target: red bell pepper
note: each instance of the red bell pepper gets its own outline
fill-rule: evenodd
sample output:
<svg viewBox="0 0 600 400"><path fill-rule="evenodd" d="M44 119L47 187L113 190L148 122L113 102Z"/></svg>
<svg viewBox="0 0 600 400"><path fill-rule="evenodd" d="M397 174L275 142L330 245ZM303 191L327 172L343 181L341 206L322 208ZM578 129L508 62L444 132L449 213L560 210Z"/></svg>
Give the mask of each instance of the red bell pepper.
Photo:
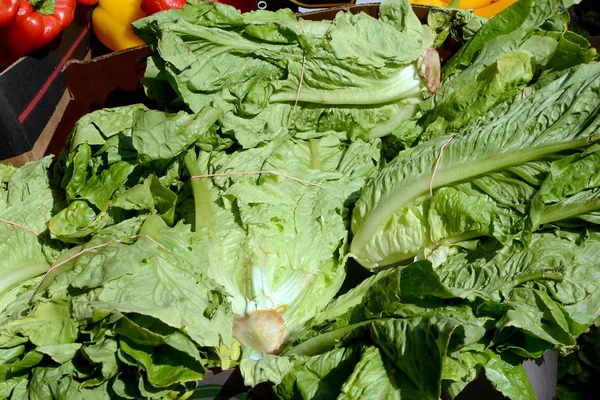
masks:
<svg viewBox="0 0 600 400"><path fill-rule="evenodd" d="M19 0L19 8L10 23L0 29L0 67L9 65L19 58L46 45L59 35L61 31L72 23L76 5L75 0L56 0L52 1L44 0Z"/></svg>
<svg viewBox="0 0 600 400"><path fill-rule="evenodd" d="M141 5L142 11L148 15L151 15L158 12L167 10L172 9L182 9L185 4L186 4L186 0L142 0Z"/></svg>
<svg viewBox="0 0 600 400"><path fill-rule="evenodd" d="M19 0L0 0L0 28L8 24L14 17L18 9Z"/></svg>

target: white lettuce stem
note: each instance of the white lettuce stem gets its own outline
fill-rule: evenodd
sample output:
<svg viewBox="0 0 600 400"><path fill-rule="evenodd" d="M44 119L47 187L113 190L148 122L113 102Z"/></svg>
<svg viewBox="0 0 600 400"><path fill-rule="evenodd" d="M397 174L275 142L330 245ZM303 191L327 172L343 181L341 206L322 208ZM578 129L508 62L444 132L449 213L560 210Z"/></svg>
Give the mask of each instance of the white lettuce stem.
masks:
<svg viewBox="0 0 600 400"><path fill-rule="evenodd" d="M210 228L212 225L212 213L210 207L209 185L210 183L208 178L199 178L197 179L192 179L191 184L194 198L195 212L195 225L194 230L197 231L203 228ZM195 162L190 156L185 156L185 164L191 176L197 176L202 174Z"/></svg>
<svg viewBox="0 0 600 400"><path fill-rule="evenodd" d="M295 91L290 91L273 94L270 98L270 102L293 102L297 100L301 102L335 105L370 105L383 104L420 96L425 87L415 66L412 64L403 68L394 76L386 80L375 82L377 85L369 88L355 88L332 90L318 90L305 87L301 87L300 94Z"/></svg>

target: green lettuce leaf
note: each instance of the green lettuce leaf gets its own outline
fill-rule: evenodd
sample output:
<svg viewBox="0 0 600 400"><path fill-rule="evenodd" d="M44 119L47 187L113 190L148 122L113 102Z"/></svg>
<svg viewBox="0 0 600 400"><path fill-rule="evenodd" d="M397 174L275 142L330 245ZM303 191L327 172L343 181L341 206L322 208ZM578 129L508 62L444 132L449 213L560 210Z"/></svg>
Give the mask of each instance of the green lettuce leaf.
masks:
<svg viewBox="0 0 600 400"><path fill-rule="evenodd" d="M551 348L567 354L574 349L576 339L593 325L600 311L597 257L599 249L598 235L595 231L579 232L557 230L534 234L528 246L517 242L505 246L492 239L484 241L473 247L445 252L444 258L436 254L444 252L442 247L430 254L436 265L425 259L404 267L381 271L334 301L318 316L282 352L283 356L299 357L294 369L284 378L276 390L283 399L295 396L310 398L302 393L302 379L316 396L320 381L336 377L336 383L354 391L365 390L383 364L387 370L387 376L395 376L395 383L380 383L379 388L391 387L401 396L407 390L407 398L454 398L479 376L485 376L499 392L510 398L536 399L529 379L521 363L527 358L538 358ZM383 359L382 364L376 360L379 356L372 355L369 363L355 355L351 362L355 369L335 369L336 363L328 360L334 355L343 355L365 341L375 347ZM300 375L308 360L323 370L310 378Z"/></svg>
<svg viewBox="0 0 600 400"><path fill-rule="evenodd" d="M579 3L581 0L521 0L499 13L481 28L474 37L459 50L445 66L443 74L443 79L459 73L470 66L479 55L479 52L492 41L497 40L512 32L530 32L541 26L545 23L560 10L567 10L573 5Z"/></svg>
<svg viewBox="0 0 600 400"><path fill-rule="evenodd" d="M2 165L0 169L0 242L0 271L3 277L0 283L0 312L4 311L18 296L32 287L40 280L36 277L44 274L50 267L54 257L53 248L60 249L60 245L51 241L47 232L46 224L53 214L56 202L55 195L50 185L48 171L52 158L48 157L41 160L28 163L20 168Z"/></svg>
<svg viewBox="0 0 600 400"><path fill-rule="evenodd" d="M561 1L544 2L538 1L522 1L506 9L490 21L448 61L443 70L444 78L438 91L430 98L420 104L419 122L423 130L421 141L457 132L476 117L483 115L497 105L518 95L528 95L532 90L526 90L529 86L542 87L575 66L593 61L596 57L596 52L585 39L571 32L565 32L568 20L564 15L556 14L567 9L567 1L561 9ZM448 18L447 14L442 11L429 16L436 23L435 16L439 14ZM518 18L512 13L519 13Z"/></svg>
<svg viewBox="0 0 600 400"><path fill-rule="evenodd" d="M190 261L193 257L185 242L191 243L190 229L182 224L170 229L159 215L147 217L142 228L140 219L134 218L102 230L84 245L72 248L63 254L38 287L33 296L31 291L22 295L27 300L14 303L7 317L0 321L0 373L7 383L6 388L14 398L43 398L48 394L77 398L111 398L113 391L121 396L134 398L183 397L190 395L223 346L232 346L233 314L221 288L208 278Z"/></svg>
<svg viewBox="0 0 600 400"><path fill-rule="evenodd" d="M185 113L171 114L149 110L144 106L137 104L118 108L98 110L81 118L76 125L69 140L68 155L63 155L58 171L63 173L61 184L67 195L68 205L50 220L49 229L52 235L65 242L78 244L86 242L95 233L106 227L122 222L134 216L160 215L170 225L175 224L177 196L183 185L180 180L181 168L180 159L189 147L197 145L207 150L228 148L232 143L216 135L216 121L222 113L211 106L195 115Z"/></svg>

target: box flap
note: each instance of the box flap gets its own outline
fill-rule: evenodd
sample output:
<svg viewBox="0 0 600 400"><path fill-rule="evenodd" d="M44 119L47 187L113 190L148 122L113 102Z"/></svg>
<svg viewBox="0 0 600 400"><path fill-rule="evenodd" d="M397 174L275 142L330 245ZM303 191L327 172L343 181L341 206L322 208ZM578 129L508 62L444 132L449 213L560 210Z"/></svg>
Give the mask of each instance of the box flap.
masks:
<svg viewBox="0 0 600 400"><path fill-rule="evenodd" d="M145 103L149 101L144 95L141 80L144 74L146 65L146 58L150 51L150 46L140 46L133 48L91 59L87 61L73 60L66 63L62 71L70 94L71 100L46 150L46 154L59 154L64 146L67 138L76 122L83 116L91 112L99 109L139 103Z"/></svg>
<svg viewBox="0 0 600 400"><path fill-rule="evenodd" d="M62 72L72 97L78 103L84 103L90 105L90 112L97 108L109 107L108 103L117 96L119 92L134 92L141 88L140 81L144 74L146 65L145 58L150 52L150 46L141 46L91 59L87 61L72 60L65 64Z"/></svg>

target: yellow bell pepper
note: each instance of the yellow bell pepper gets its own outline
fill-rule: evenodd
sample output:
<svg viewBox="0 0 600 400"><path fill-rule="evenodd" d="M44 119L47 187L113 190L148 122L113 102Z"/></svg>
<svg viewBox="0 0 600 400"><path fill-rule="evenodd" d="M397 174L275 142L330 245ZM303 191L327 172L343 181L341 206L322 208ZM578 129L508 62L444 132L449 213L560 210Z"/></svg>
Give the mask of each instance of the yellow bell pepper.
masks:
<svg viewBox="0 0 600 400"><path fill-rule="evenodd" d="M99 0L97 7L93 10L92 17L92 28L97 38L107 47L113 51L117 51L144 44L142 40L133 33L131 23L147 15L140 9L141 0Z"/></svg>

